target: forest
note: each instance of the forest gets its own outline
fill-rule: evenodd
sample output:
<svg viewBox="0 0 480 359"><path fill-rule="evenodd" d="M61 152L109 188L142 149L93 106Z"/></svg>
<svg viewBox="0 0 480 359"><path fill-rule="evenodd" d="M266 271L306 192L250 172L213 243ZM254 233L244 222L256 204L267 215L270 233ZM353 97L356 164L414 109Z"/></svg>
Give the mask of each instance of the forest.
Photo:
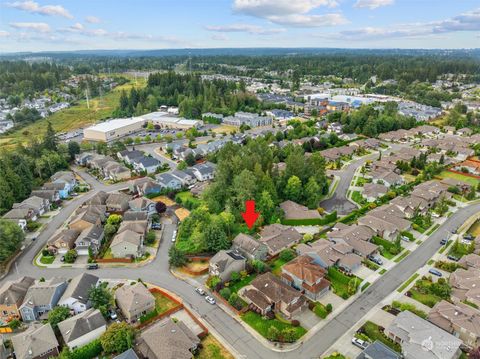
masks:
<svg viewBox="0 0 480 359"><path fill-rule="evenodd" d="M233 82L221 80L202 80L199 75L189 74L182 75L172 72L151 74L148 79L147 87L139 90L132 88L129 94L122 92L118 107L115 111L115 116L124 117L142 114L149 111L156 111L160 105L179 106L180 115L189 118L200 118L203 112L213 112L225 114L232 114L237 111L257 112L261 105L258 99L253 95L246 92L244 83L237 84Z"/></svg>
<svg viewBox="0 0 480 359"><path fill-rule="evenodd" d="M20 202L29 196L33 188L39 186L50 178L57 171L68 167L68 163L74 155L72 146L62 145L57 144L55 134L50 124L49 124L41 141L32 140L28 146L18 146L14 151L5 151L0 154L0 215L11 209L13 203Z"/></svg>
<svg viewBox="0 0 480 359"><path fill-rule="evenodd" d="M265 138L251 140L244 146L229 143L209 159L217 164L215 181L208 187L202 197L202 204L192 211L191 215L183 221L179 229L177 248L187 253L213 252L230 247L233 236L239 232L247 231L241 216L245 209L245 200L256 199L256 210L262 214L257 221L256 226L275 223L281 220L282 216L278 209L278 204L286 200L291 200L305 205L312 209L317 208L320 200L328 191L328 183L325 171L325 162L318 152L309 157L304 156L302 147L290 144L282 149L272 148ZM286 166L284 171L278 171L276 163L284 159Z"/></svg>

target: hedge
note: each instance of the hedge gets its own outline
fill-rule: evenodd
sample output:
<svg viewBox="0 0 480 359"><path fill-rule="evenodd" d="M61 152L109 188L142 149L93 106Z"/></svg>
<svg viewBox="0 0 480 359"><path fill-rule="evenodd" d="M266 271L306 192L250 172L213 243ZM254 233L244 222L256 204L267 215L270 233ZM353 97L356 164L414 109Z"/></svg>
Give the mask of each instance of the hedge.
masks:
<svg viewBox="0 0 480 359"><path fill-rule="evenodd" d="M86 345L81 347L74 350L70 353L70 359L92 359L99 356L103 351L103 348L101 344L100 339L95 339L95 340Z"/></svg>
<svg viewBox="0 0 480 359"><path fill-rule="evenodd" d="M286 219L282 220L282 224L287 225L295 226L306 225L326 225L330 223L335 221L337 218L337 212L335 211L325 216L322 218L300 219Z"/></svg>

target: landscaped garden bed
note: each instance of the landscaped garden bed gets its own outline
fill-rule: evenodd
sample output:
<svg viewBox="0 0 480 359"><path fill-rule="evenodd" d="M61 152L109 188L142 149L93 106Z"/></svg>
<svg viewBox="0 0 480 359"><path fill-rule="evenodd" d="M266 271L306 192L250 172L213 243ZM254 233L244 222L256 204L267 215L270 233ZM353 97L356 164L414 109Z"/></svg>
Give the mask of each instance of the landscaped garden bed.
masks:
<svg viewBox="0 0 480 359"><path fill-rule="evenodd" d="M388 338L384 333L384 328L368 320L357 332L360 338L366 339L370 342L374 342L374 341L378 340L389 347L396 352L401 353L401 345Z"/></svg>
<svg viewBox="0 0 480 359"><path fill-rule="evenodd" d="M358 287L362 281L362 279L353 275L348 275L344 273L336 267L329 267L328 272L327 279L331 282L331 286L335 294L339 296L344 299L348 299L352 295L356 293Z"/></svg>
<svg viewBox="0 0 480 359"><path fill-rule="evenodd" d="M240 316L243 320L261 335L271 341L284 342L294 342L301 338L307 331L306 329L300 326L295 326L290 322L276 318L272 319L268 319L252 311L248 311Z"/></svg>
<svg viewBox="0 0 480 359"><path fill-rule="evenodd" d="M409 290L406 295L429 307L433 307L434 305L442 300L450 300L451 287L448 283L444 278L439 278L438 282L433 282L431 278L424 276L416 282L414 287Z"/></svg>

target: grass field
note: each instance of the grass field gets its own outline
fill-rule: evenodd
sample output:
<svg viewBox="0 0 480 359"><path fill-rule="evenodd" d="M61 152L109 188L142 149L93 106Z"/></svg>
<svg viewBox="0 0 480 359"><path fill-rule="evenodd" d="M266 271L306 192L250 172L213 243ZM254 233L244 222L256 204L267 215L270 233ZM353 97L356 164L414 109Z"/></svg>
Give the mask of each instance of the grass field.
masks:
<svg viewBox="0 0 480 359"><path fill-rule="evenodd" d="M122 90L129 91L135 85L131 82L120 86L105 94L102 98L98 97L94 98L89 101L90 108L88 108L86 100L79 101L77 105L71 106L70 108L54 113L46 119L41 119L6 136L0 138L0 145L9 146L27 142L33 136L42 136L46 129L47 121L51 122L56 132L64 132L69 131L95 123L112 116L112 111L117 107ZM147 81L137 81L136 88L144 87Z"/></svg>
<svg viewBox="0 0 480 359"><path fill-rule="evenodd" d="M229 125L220 125L220 126L214 129L213 128L213 132L218 133L226 133L228 134L234 131L239 131L239 128L235 126Z"/></svg>
<svg viewBox="0 0 480 359"><path fill-rule="evenodd" d="M480 220L477 220L468 230L467 232L471 234L475 237L479 236L480 234Z"/></svg>
<svg viewBox="0 0 480 359"><path fill-rule="evenodd" d="M467 176L460 174L447 171L444 171L440 173L439 177L444 178L451 178L468 183L471 185L476 186L480 183L480 180Z"/></svg>

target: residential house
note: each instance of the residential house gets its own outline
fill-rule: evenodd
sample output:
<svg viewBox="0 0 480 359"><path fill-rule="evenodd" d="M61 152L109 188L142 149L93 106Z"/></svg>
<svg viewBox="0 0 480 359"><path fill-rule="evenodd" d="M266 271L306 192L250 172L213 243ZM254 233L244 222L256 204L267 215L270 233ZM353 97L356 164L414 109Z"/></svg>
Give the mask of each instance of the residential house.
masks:
<svg viewBox="0 0 480 359"><path fill-rule="evenodd" d="M383 184L377 183L366 183L363 188L362 195L368 202L373 202L380 197L384 196L388 191L388 187Z"/></svg>
<svg viewBox="0 0 480 359"><path fill-rule="evenodd" d="M153 359L190 359L194 357L194 353L200 345L200 339L181 321L174 321L170 318L167 318L156 323L141 333L137 344L137 348L144 358Z"/></svg>
<svg viewBox="0 0 480 359"><path fill-rule="evenodd" d="M427 201L419 197L413 196L408 196L404 197L400 196L393 199L390 203L394 205L400 209L404 214L405 218L409 218L409 219L414 217L416 213L420 214L424 214L428 211L429 207Z"/></svg>
<svg viewBox="0 0 480 359"><path fill-rule="evenodd" d="M82 231L87 228L89 228L93 225L100 226L102 222L105 218L106 207L101 205L87 205L87 206L79 208L75 213L69 224L69 229L76 229Z"/></svg>
<svg viewBox="0 0 480 359"><path fill-rule="evenodd" d="M215 172L215 166L214 164L209 162L205 162L205 163L198 164L192 167L193 173L197 180L200 181L204 181L211 180L214 178Z"/></svg>
<svg viewBox="0 0 480 359"><path fill-rule="evenodd" d="M47 200L52 204L57 202L61 199L60 194L58 191L54 190L34 190L31 192L31 196L34 196L42 198Z"/></svg>
<svg viewBox="0 0 480 359"><path fill-rule="evenodd" d="M58 328L63 340L70 350L73 350L84 346L99 338L106 330L107 324L102 314L98 309L91 308L63 321L58 324Z"/></svg>
<svg viewBox="0 0 480 359"><path fill-rule="evenodd" d="M162 190L161 186L150 177L141 177L143 178L136 179L129 182L129 188L130 192L142 196L158 193Z"/></svg>
<svg viewBox="0 0 480 359"><path fill-rule="evenodd" d="M22 318L24 322L29 322L45 318L50 310L56 305L67 287L67 282L61 278L54 277L45 281L36 280L34 284L30 286L26 294L23 302L19 309Z"/></svg>
<svg viewBox="0 0 480 359"><path fill-rule="evenodd" d="M155 173L160 165L161 165L160 161L152 157L143 156L142 158L136 159L133 163L134 168L136 171L141 173L144 172L149 173L147 174Z"/></svg>
<svg viewBox="0 0 480 359"><path fill-rule="evenodd" d="M375 231L376 235L390 241L394 241L400 233L401 231L397 224L385 219L379 218L368 213L367 215L358 219L358 224L370 227L371 229ZM402 220L399 218L395 218L396 221Z"/></svg>
<svg viewBox="0 0 480 359"><path fill-rule="evenodd" d="M90 161L94 158L94 154L90 152L82 152L84 153L76 154L75 157L75 163L81 166L87 166Z"/></svg>
<svg viewBox="0 0 480 359"><path fill-rule="evenodd" d="M58 302L58 306L65 306L72 310L76 314L81 313L92 307L89 298L89 293L92 288L95 288L99 280L97 276L87 273L83 273L79 275L71 279L71 280L62 296Z"/></svg>
<svg viewBox="0 0 480 359"><path fill-rule="evenodd" d="M177 190L182 188L182 184L181 180L171 174L167 172L163 173L162 173L155 176L155 179L162 189L166 189Z"/></svg>
<svg viewBox="0 0 480 359"><path fill-rule="evenodd" d="M102 171L105 178L108 179L115 181L119 181L129 179L131 176L131 170L126 167L116 162L117 161L110 160L102 167Z"/></svg>
<svg viewBox="0 0 480 359"><path fill-rule="evenodd" d="M128 322L133 323L139 320L140 317L154 310L155 308L155 298L150 291L146 288L144 284L138 282L137 284L131 285L126 284L119 288L115 292L115 299L118 307Z"/></svg>
<svg viewBox="0 0 480 359"><path fill-rule="evenodd" d="M21 228L25 231L27 224L27 222L32 221L36 221L37 217L36 212L29 208L14 208L7 212L2 218L5 219L10 220L14 222Z"/></svg>
<svg viewBox="0 0 480 359"><path fill-rule="evenodd" d="M280 207L283 211L287 220L292 219L296 220L297 219L320 219L321 217L318 210L310 210L304 206L289 200L281 202Z"/></svg>
<svg viewBox="0 0 480 359"><path fill-rule="evenodd" d="M368 347L363 350L355 359L402 359L402 356L380 341L376 339L374 342L368 345Z"/></svg>
<svg viewBox="0 0 480 359"><path fill-rule="evenodd" d="M192 185L196 183L197 180L195 176L188 172L179 170L175 170L171 172L171 176L172 175L182 182L182 186L187 187Z"/></svg>
<svg viewBox="0 0 480 359"><path fill-rule="evenodd" d="M12 208L16 209L17 208L27 208L32 210L36 213L37 217L42 215L50 210L50 202L46 199L35 196L32 196L19 203L14 203L12 207Z"/></svg>
<svg viewBox="0 0 480 359"><path fill-rule="evenodd" d="M375 170L370 173L368 173L364 176L367 178L372 178L372 183L382 184L389 188L395 186L400 185L405 183L405 182L402 176L393 171L375 171Z"/></svg>
<svg viewBox="0 0 480 359"><path fill-rule="evenodd" d="M319 265L315 263L313 258L307 255L302 255L287 263L282 267L281 278L285 283L300 291L308 298L313 301L316 301L328 292L330 287L330 282L325 278L326 274L326 270Z"/></svg>
<svg viewBox="0 0 480 359"><path fill-rule="evenodd" d="M133 165L133 162L138 159L144 157L144 153L141 151L137 150L133 150L129 151L130 150L125 150L117 153L117 157L122 160L128 164Z"/></svg>
<svg viewBox="0 0 480 359"><path fill-rule="evenodd" d="M298 314L307 306L307 302L301 293L284 282L270 272L268 272L258 276L248 285L241 289L240 295L249 305L253 309L263 315L270 311L279 312L289 319Z"/></svg>
<svg viewBox="0 0 480 359"><path fill-rule="evenodd" d="M336 266L347 272L352 272L361 266L362 261L362 257L354 253L354 249L349 245L345 243L339 243L335 244L329 241L321 240L312 243L308 245L304 244L297 245L296 251L298 255L308 255L313 258L315 263L326 269L332 266Z"/></svg>
<svg viewBox="0 0 480 359"><path fill-rule="evenodd" d="M467 269L471 268L480 270L480 256L474 253L473 253L466 255L462 256L462 257L458 262L459 265Z"/></svg>
<svg viewBox="0 0 480 359"><path fill-rule="evenodd" d="M385 222L389 222L391 224L395 226L398 232L402 232L407 231L411 229L411 222L397 215L395 210L392 210L393 206L387 205L383 205L385 206L378 207L373 211L369 212L369 216L375 217ZM396 239L396 237L386 235L392 239Z"/></svg>
<svg viewBox="0 0 480 359"><path fill-rule="evenodd" d="M463 343L471 348L475 348L480 346L480 311L466 304L460 302L456 304L443 300L435 305L428 314L428 320L439 327L463 341Z"/></svg>
<svg viewBox="0 0 480 359"><path fill-rule="evenodd" d="M76 178L73 172L69 171L60 171L51 176L50 181L53 183L65 183L66 185L66 189L69 193L73 191L77 184Z"/></svg>
<svg viewBox="0 0 480 359"><path fill-rule="evenodd" d="M49 323L44 325L36 323L29 326L27 330L19 334L12 336L11 340L16 359L46 359L58 356L59 352L59 344L56 338L54 331Z"/></svg>
<svg viewBox="0 0 480 359"><path fill-rule="evenodd" d="M238 252L248 259L251 260L255 259L258 260L266 260L268 253L268 248L265 244L261 242L256 240L250 236L243 233L239 233L234 239L232 243L232 249L237 252Z"/></svg>
<svg viewBox="0 0 480 359"><path fill-rule="evenodd" d="M397 315L389 327L385 329L385 334L391 339L401 345L404 359L456 359L460 357L461 353L460 348L462 341L444 330L408 311L403 311Z"/></svg>
<svg viewBox="0 0 480 359"><path fill-rule="evenodd" d="M268 249L268 253L270 256L274 256L278 254L283 250L288 248L300 242L303 237L294 227L280 224L272 224L262 228L260 232L260 241L266 245Z"/></svg>
<svg viewBox="0 0 480 359"><path fill-rule="evenodd" d="M129 209L130 211L139 212L146 212L151 215L152 214L156 213L156 202L153 201L145 197L138 197L128 202L130 203L129 204Z"/></svg>
<svg viewBox="0 0 480 359"><path fill-rule="evenodd" d="M120 233L116 234L111 243L110 248L112 255L116 258L139 257L143 254L143 247L144 235L141 234L129 229L126 229Z"/></svg>
<svg viewBox="0 0 480 359"><path fill-rule="evenodd" d="M209 275L216 276L220 277L223 282L229 281L231 276L232 272L239 272L245 270L246 260L240 253L230 250L220 250L210 259L209 264Z"/></svg>
<svg viewBox="0 0 480 359"><path fill-rule="evenodd" d="M104 237L103 227L99 225L92 225L92 226L85 228L80 234L75 241L75 249L78 255L89 255L91 251L93 255L97 255L101 243Z"/></svg>
<svg viewBox="0 0 480 359"><path fill-rule="evenodd" d="M112 358L115 359L139 359L137 355L133 349L131 348L124 352Z"/></svg>
<svg viewBox="0 0 480 359"><path fill-rule="evenodd" d="M458 269L450 275L449 280L450 285L452 288L451 298L454 303L462 302L467 301L479 307L480 307L480 269L470 268L468 269Z"/></svg>
<svg viewBox="0 0 480 359"><path fill-rule="evenodd" d="M108 195L108 197L106 201L106 210L109 212L118 212L122 213L129 209L129 201L131 200L131 196L121 193L113 193Z"/></svg>
<svg viewBox="0 0 480 359"><path fill-rule="evenodd" d="M30 277L22 277L14 281L8 281L3 284L0 289L0 325L4 326L5 325L12 320L20 318L19 308L23 302L28 289L34 283L34 279Z"/></svg>
<svg viewBox="0 0 480 359"><path fill-rule="evenodd" d="M80 235L81 231L74 229L62 229L49 240L48 239L47 245L50 251L61 254L64 254L75 247L75 242L78 236Z"/></svg>
<svg viewBox="0 0 480 359"><path fill-rule="evenodd" d="M124 222L128 222L145 221L149 226L149 216L148 212L144 211L137 211L129 210L123 214L123 220Z"/></svg>
<svg viewBox="0 0 480 359"><path fill-rule="evenodd" d="M69 187L68 183L64 182L58 182L54 183L50 182L51 183L44 183L42 187L42 190L49 191L53 191L57 192L61 200L69 197L70 192L69 191Z"/></svg>

